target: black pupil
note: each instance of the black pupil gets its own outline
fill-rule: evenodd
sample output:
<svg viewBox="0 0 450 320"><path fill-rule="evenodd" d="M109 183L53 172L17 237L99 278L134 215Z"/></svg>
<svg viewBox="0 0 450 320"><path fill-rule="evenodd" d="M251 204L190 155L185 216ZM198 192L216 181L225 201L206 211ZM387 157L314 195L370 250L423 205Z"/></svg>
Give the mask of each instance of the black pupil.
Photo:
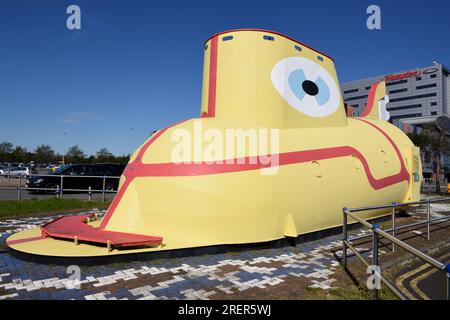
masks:
<svg viewBox="0 0 450 320"><path fill-rule="evenodd" d="M308 80L306 80L302 83L302 87L305 92L309 95L314 96L318 94L319 90L318 86L312 81Z"/></svg>

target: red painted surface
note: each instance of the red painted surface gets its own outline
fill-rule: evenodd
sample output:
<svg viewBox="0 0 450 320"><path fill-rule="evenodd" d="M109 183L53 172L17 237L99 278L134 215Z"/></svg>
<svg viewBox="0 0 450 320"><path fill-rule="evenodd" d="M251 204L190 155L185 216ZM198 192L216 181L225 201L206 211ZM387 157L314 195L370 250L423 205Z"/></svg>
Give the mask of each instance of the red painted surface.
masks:
<svg viewBox="0 0 450 320"><path fill-rule="evenodd" d="M21 239L13 240L7 240L6 243L8 245L13 245L23 243L40 240L44 239L44 237L42 236L37 236L35 237L30 237Z"/></svg>
<svg viewBox="0 0 450 320"><path fill-rule="evenodd" d="M126 178L125 182L121 187L104 217L100 226L101 229L105 228L131 182L137 177L185 176L205 175L245 171L254 170L269 167L271 164L265 164L260 161L259 157L253 158L247 157L238 162L238 159L233 159L232 164L222 163L207 163L203 162L197 163L180 164L176 163L164 163L144 164L141 160L142 156L156 139L169 128L160 131L142 147L136 160L128 164L123 174ZM373 127L385 137L393 147L399 159L401 166L400 173L379 179L374 177L364 156L355 148L347 146L334 147L319 149L289 152L279 154L279 166L285 165L301 163L312 161L336 158L353 155L359 159L363 166L365 173L372 188L377 190L405 181L410 182L410 176L405 167L403 159L399 150L392 139L381 129L375 125L363 119L355 118Z"/></svg>
<svg viewBox="0 0 450 320"><path fill-rule="evenodd" d="M163 239L162 237L149 236L102 230L98 228L95 228L85 223L86 219L92 217L92 214L85 215L60 217L40 227L44 236L48 236L54 238L69 239L74 240L76 236L78 241L106 244L110 242L111 245L118 247L149 245L157 245L161 243Z"/></svg>
<svg viewBox="0 0 450 320"><path fill-rule="evenodd" d="M227 30L213 35L205 41L205 43L209 41L211 39L227 33L243 31L255 31L267 33L277 35L283 37L292 41L300 45L310 49L318 53L319 54L324 56L328 58L334 62L333 58L329 56L329 55L315 49L314 48L299 41L290 37L278 32L264 29L252 28L244 28L240 29L237 29Z"/></svg>
<svg viewBox="0 0 450 320"><path fill-rule="evenodd" d="M162 129L152 136L141 148L136 157L134 161L128 164L122 174L126 178L123 184L118 191L106 213L103 218L101 223L98 229L104 229L109 221L113 213L116 209L129 185L136 176L135 169L141 165L142 165L142 158L145 153L152 143L168 129L188 120L183 120L163 129Z"/></svg>
<svg viewBox="0 0 450 320"><path fill-rule="evenodd" d="M365 110L364 111L361 115L361 117L365 117L369 115L372 110L374 103L375 95L377 87L378 87L379 83L374 83L371 87L369 92Z"/></svg>

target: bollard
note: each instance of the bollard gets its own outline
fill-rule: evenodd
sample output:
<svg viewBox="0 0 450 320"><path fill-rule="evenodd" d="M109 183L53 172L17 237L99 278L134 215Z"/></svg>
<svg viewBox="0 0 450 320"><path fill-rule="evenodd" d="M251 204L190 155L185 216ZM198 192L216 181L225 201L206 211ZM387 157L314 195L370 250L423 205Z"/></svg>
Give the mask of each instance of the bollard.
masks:
<svg viewBox="0 0 450 320"><path fill-rule="evenodd" d="M392 236L395 237L396 231L396 219L395 215L396 213L396 209L397 203L393 202L392 205L392 218L391 216L392 222ZM393 241L392 243L392 251L394 254L395 250L395 245Z"/></svg>
<svg viewBox="0 0 450 320"><path fill-rule="evenodd" d="M106 178L107 177L103 176L103 180L102 195L102 200L104 203L106 199L105 198L105 190L106 182Z"/></svg>
<svg viewBox="0 0 450 320"><path fill-rule="evenodd" d="M63 199L63 183L64 177L65 176L61 175L60 186L60 199Z"/></svg>
<svg viewBox="0 0 450 320"><path fill-rule="evenodd" d="M430 199L427 199L427 240L430 240L430 233L431 217L431 206Z"/></svg>
<svg viewBox="0 0 450 320"><path fill-rule="evenodd" d="M17 188L18 194L18 200L21 200L21 191L22 177L23 176L19 175L19 184Z"/></svg>
<svg viewBox="0 0 450 320"><path fill-rule="evenodd" d="M449 263L446 267L447 271L446 275L447 283L447 295L446 299L449 300L450 300L450 265Z"/></svg>
<svg viewBox="0 0 450 320"><path fill-rule="evenodd" d="M91 201L92 199L91 185L90 187L89 185L88 190L88 200Z"/></svg>
<svg viewBox="0 0 450 320"><path fill-rule="evenodd" d="M446 299L449 300L450 300L450 273L448 273L446 274L447 282L447 295Z"/></svg>
<svg viewBox="0 0 450 320"><path fill-rule="evenodd" d="M347 208L343 208L343 242L342 257L342 261L344 269L347 269L347 246L346 242L348 238L347 231Z"/></svg>

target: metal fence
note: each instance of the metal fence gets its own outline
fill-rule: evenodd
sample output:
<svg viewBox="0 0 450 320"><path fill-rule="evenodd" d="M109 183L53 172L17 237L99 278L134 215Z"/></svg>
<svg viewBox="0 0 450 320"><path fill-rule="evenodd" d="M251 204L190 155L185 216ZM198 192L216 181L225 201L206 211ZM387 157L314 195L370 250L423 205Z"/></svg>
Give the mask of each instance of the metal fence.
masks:
<svg viewBox="0 0 450 320"><path fill-rule="evenodd" d="M442 194L449 193L449 184L448 180L444 179L440 179L439 182L440 190L437 190L436 185L436 180L431 178L424 178L421 184L421 192L426 193L429 195L432 193L437 193Z"/></svg>
<svg viewBox="0 0 450 320"><path fill-rule="evenodd" d="M434 223L446 221L450 219L450 217L444 217L436 219L431 219L431 203L449 201L449 198L441 198L437 199L427 199L414 202L398 203L394 203L386 205L355 208L343 208L343 233L342 266L347 270L347 249L350 249L357 258L368 268L370 265L358 250L353 246L352 241L358 240L372 236L372 266L379 267L379 246L380 236L390 241L392 245L392 252L395 252L395 244L422 260L441 271L445 274L447 290L446 297L450 301L450 264L444 264L425 254L396 237L396 231L403 229L427 224L427 239L430 240L430 226ZM425 220L397 227L395 219L397 208L412 205L423 205L427 204L427 220ZM365 211L381 209L387 209L392 208L391 218L392 228L383 231L378 224L371 224L354 213ZM371 234L353 237L349 238L347 230L348 228L348 216L371 230ZM391 290L402 300L406 300L406 297L388 280L380 273L376 271L373 273ZM377 300L379 296L379 289L374 288L374 296Z"/></svg>
<svg viewBox="0 0 450 320"><path fill-rule="evenodd" d="M106 183L108 179L120 179L120 176L102 176L80 175L62 175L40 174L32 174L26 175L20 174L18 175L8 175L8 182L13 177L18 178L18 185L15 187L3 187L0 189L9 190L17 190L17 200L22 200L22 191L45 191L54 194L58 198L62 199L65 192L72 192L87 193L88 197L88 200L92 200L92 193L102 193L102 201L106 201L106 194L111 193L117 193L117 189L109 190L111 189L106 189ZM90 186L86 189L78 188L65 188L63 182L70 178L93 179L101 179L102 183L102 189L95 189ZM24 180L28 179L33 176L40 177L50 177L53 179L57 178L59 182L55 188L35 187L27 187L22 185Z"/></svg>

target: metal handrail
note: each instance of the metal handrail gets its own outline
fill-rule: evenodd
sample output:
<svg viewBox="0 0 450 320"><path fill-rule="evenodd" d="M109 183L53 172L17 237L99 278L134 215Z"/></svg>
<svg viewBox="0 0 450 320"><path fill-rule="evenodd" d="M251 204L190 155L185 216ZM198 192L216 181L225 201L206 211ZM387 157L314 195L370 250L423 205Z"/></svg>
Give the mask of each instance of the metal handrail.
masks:
<svg viewBox="0 0 450 320"><path fill-rule="evenodd" d="M430 239L430 226L432 223L445 221L450 219L450 217L446 217L437 219L431 219L431 203L450 201L450 198L437 198L433 199L426 199L418 201L401 203L394 203L385 205L356 208L343 208L343 237L342 262L344 269L347 269L347 249L350 249L358 259L362 261L369 268L369 264L366 260L351 243L352 241L372 236L373 240L372 247L372 265L379 267L378 257L379 253L378 247L379 241L379 235L392 242L392 250L394 253L395 244L439 270L446 274L447 290L447 300L450 300L450 264L444 264L418 250L405 242L395 237L395 231L401 229L418 225L427 224L427 238ZM427 204L427 220L406 225L396 228L395 219L396 208L411 205L420 205ZM357 212L380 209L392 208L392 228L383 231L378 224L372 224L355 214ZM347 230L348 222L348 215L357 222L372 230L372 234L349 238ZM406 300L405 296L395 288L396 287L380 273L376 272L384 284L390 289L401 299ZM379 293L377 288L374 288L374 294L377 299Z"/></svg>
<svg viewBox="0 0 450 320"><path fill-rule="evenodd" d="M17 190L17 199L20 200L22 199L22 190L51 191L55 191L56 197L63 199L63 192L88 192L88 199L92 201L92 193L102 193L102 200L105 201L107 193L117 193L119 190L106 190L106 179L120 179L120 176L109 176L105 175L101 176L74 175L45 174L30 174L26 175L20 174L15 177L19 177L19 184L16 188L12 187L0 188L6 190ZM92 189L90 186L88 189L84 189L64 188L64 178L86 178L103 179L102 189ZM46 177L59 178L60 182L57 186L57 188L49 188L23 187L22 184L23 177L29 178L34 176L37 177Z"/></svg>

